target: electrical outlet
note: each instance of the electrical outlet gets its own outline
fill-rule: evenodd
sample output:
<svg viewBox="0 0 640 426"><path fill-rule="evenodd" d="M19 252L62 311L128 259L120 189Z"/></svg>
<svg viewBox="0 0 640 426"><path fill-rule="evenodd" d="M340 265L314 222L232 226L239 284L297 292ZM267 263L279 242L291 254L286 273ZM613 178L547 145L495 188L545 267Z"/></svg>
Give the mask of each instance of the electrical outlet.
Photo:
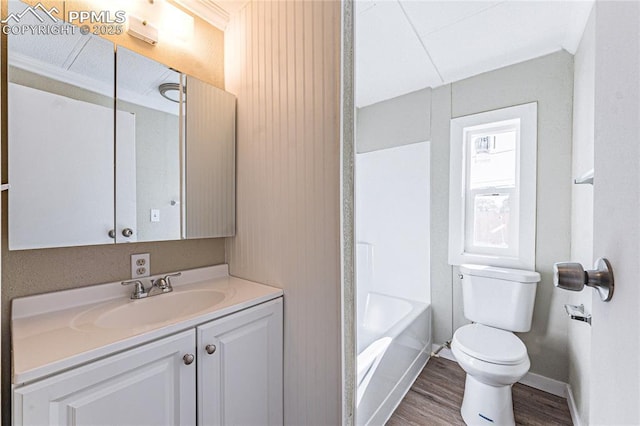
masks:
<svg viewBox="0 0 640 426"><path fill-rule="evenodd" d="M148 252L144 254L131 254L131 278L133 279L150 276L150 256Z"/></svg>

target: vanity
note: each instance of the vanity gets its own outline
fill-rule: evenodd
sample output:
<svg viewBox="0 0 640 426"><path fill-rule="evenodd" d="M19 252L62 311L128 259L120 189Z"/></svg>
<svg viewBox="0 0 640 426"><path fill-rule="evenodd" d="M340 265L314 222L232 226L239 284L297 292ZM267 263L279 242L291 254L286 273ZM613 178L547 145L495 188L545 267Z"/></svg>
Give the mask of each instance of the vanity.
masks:
<svg viewBox="0 0 640 426"><path fill-rule="evenodd" d="M280 289L229 276L227 264L185 271L172 279L173 292L137 300L131 299L131 289L118 282L14 299L12 309L13 380L12 387L13 425L211 425L244 424L279 425L283 424L283 293Z"/></svg>

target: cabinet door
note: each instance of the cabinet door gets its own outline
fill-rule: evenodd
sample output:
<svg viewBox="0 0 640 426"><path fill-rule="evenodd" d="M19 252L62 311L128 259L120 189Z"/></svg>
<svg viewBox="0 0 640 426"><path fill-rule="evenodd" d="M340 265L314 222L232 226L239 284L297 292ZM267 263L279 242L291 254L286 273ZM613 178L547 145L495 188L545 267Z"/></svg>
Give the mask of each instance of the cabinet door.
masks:
<svg viewBox="0 0 640 426"><path fill-rule="evenodd" d="M14 425L195 425L196 362L186 365L183 359L184 354L195 354L195 330L190 330L104 359L19 388L14 389Z"/></svg>
<svg viewBox="0 0 640 426"><path fill-rule="evenodd" d="M198 422L199 426L220 425L283 425L283 352L282 297L274 300L198 327Z"/></svg>

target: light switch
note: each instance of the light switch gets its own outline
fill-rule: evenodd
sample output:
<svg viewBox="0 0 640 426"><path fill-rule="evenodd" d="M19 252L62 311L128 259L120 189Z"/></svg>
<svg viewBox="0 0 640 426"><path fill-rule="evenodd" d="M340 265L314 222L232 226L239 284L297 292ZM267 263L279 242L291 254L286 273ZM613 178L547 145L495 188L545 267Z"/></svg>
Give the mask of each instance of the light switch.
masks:
<svg viewBox="0 0 640 426"><path fill-rule="evenodd" d="M160 210L158 209L151 209L151 211L150 218L151 222L160 222Z"/></svg>

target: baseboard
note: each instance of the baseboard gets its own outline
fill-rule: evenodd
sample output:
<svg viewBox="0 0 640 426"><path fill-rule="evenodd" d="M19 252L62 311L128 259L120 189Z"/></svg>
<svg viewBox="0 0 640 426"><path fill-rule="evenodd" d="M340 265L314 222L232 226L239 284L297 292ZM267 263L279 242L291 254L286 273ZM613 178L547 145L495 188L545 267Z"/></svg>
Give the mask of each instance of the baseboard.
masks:
<svg viewBox="0 0 640 426"><path fill-rule="evenodd" d="M543 376L534 373L528 372L519 382L519 383L541 390L560 397L567 398L567 384L563 382Z"/></svg>
<svg viewBox="0 0 640 426"><path fill-rule="evenodd" d="M576 426L582 426L582 422L581 422L579 413L574 396L572 390L571 386L567 384L566 392L568 405L573 425Z"/></svg>
<svg viewBox="0 0 640 426"><path fill-rule="evenodd" d="M560 397L567 398L567 384L563 382L533 373L529 372L518 382L526 385L552 394ZM450 349L446 348L442 348L442 349L437 356L446 359L453 361L456 361ZM431 351L435 352L441 345L434 344Z"/></svg>

